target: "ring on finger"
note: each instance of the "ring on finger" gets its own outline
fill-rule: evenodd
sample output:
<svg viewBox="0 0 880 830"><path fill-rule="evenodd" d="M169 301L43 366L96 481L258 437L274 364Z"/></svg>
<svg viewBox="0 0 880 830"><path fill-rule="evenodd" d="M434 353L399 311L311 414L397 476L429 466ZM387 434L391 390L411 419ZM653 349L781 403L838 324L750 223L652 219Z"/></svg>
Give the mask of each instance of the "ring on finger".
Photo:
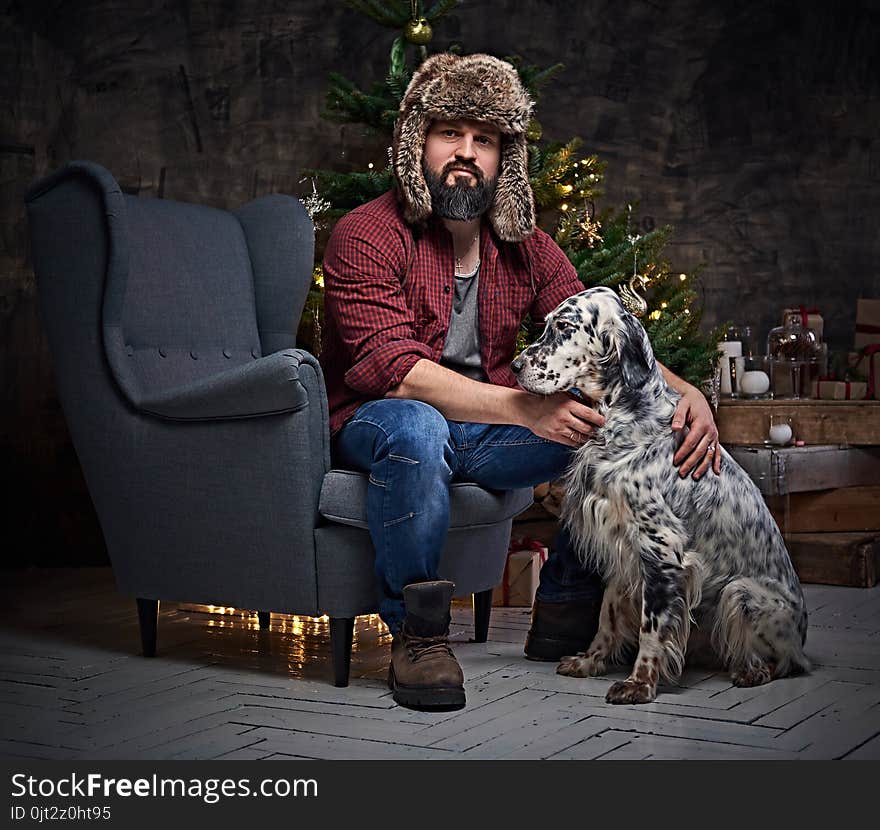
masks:
<svg viewBox="0 0 880 830"><path fill-rule="evenodd" d="M710 442L708 446L707 445L706 454L710 454L714 453L716 448L715 444Z"/></svg>

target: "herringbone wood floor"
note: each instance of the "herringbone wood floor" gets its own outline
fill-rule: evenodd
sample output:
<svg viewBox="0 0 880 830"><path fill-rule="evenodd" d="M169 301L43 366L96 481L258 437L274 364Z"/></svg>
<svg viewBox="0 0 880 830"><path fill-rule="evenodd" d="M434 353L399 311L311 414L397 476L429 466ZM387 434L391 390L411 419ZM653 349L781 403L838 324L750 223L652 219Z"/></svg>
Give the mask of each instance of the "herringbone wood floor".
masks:
<svg viewBox="0 0 880 830"><path fill-rule="evenodd" d="M395 706L384 683L389 643L376 618L359 619L350 687L341 690L331 686L327 621L273 616L271 631L258 632L256 618L241 612L223 616L195 612L167 603L160 612L158 657L148 660L140 656L135 602L116 593L109 568L73 570L6 570L0 614L0 757L62 759L148 758L345 759L733 758L880 758L880 590L805 586L812 615L806 651L816 666L812 674L753 689L734 689L724 675L688 669L678 687L663 687L655 704L614 708L603 702L609 680L625 676L620 671L596 680L556 676L554 665L528 662L521 656L529 609L494 609L489 644L468 643L472 622L466 605L456 605L453 626L456 652L466 673L468 707L457 713L419 713Z"/></svg>

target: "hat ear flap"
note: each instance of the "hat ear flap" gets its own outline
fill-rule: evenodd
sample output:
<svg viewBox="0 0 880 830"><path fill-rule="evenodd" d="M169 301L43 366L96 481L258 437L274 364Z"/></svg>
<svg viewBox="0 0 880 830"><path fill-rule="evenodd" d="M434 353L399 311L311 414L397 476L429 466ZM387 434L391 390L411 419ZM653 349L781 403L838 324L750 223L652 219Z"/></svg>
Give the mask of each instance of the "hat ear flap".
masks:
<svg viewBox="0 0 880 830"><path fill-rule="evenodd" d="M422 159L426 136L427 120L423 116L420 106L413 106L395 125L392 155L394 162L394 173L398 188L401 192L405 220L412 224L418 224L426 220L431 214L432 200L422 171Z"/></svg>
<svg viewBox="0 0 880 830"><path fill-rule="evenodd" d="M518 242L524 240L535 228L535 210L533 193L529 181L527 148L525 135L511 136L503 136L499 175L489 219L500 239L510 242Z"/></svg>

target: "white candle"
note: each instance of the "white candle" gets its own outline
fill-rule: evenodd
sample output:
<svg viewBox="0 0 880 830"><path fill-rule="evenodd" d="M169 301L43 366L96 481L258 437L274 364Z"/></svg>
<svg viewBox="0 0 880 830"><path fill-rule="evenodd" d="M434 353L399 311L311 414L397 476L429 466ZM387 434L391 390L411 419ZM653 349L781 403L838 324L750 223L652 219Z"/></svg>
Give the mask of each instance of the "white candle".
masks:
<svg viewBox="0 0 880 830"><path fill-rule="evenodd" d="M717 349L721 353L720 362L720 394L725 395L731 395L732 389L730 367L730 357L742 357L742 345L741 341L724 341L717 344Z"/></svg>
<svg viewBox="0 0 880 830"><path fill-rule="evenodd" d="M769 432L769 438L771 443L783 445L787 443L792 438L792 429L788 424L783 423L771 425Z"/></svg>
<svg viewBox="0 0 880 830"><path fill-rule="evenodd" d="M740 379L740 388L743 393L749 395L758 395L766 393L769 389L770 381L768 374L759 370L751 370L743 373Z"/></svg>

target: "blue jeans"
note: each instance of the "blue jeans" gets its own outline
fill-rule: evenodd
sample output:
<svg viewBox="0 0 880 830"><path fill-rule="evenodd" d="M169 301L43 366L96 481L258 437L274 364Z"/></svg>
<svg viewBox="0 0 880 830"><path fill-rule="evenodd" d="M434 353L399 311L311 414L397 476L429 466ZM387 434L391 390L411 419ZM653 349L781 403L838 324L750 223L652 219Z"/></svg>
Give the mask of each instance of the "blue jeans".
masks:
<svg viewBox="0 0 880 830"><path fill-rule="evenodd" d="M376 554L375 571L383 592L379 615L394 633L403 622L403 587L407 584L437 579L437 569L449 526L449 486L452 481L472 481L490 489L503 490L533 486L559 477L568 465L571 448L542 438L523 427L450 421L429 404L409 399L378 399L362 405L336 436L333 448L335 464L368 472L367 521ZM602 591L599 575L581 567L566 531L561 529L541 573L537 599L549 603L595 598Z"/></svg>

